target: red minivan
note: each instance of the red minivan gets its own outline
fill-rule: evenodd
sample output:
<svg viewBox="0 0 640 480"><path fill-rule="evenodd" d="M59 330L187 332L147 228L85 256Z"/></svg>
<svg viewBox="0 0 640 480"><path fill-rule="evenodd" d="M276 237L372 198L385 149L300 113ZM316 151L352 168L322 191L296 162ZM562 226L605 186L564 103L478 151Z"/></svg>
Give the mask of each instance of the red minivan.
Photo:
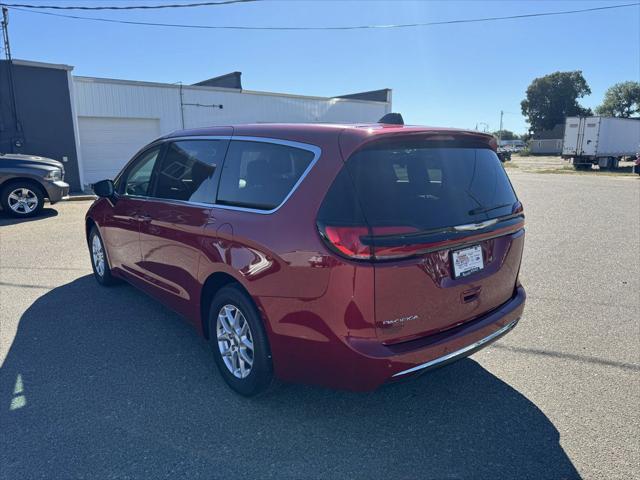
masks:
<svg viewBox="0 0 640 480"><path fill-rule="evenodd" d="M86 214L86 232L95 278L105 287L123 279L153 296L189 320L210 343L219 371L231 388L243 395L254 395L268 388L275 379L362 391L423 372L475 352L511 330L522 315L526 295L518 279L524 241L524 211L497 156L495 138L480 132L386 124L346 125L264 124L177 131L144 147L113 181L105 180L93 185L99 197Z"/></svg>

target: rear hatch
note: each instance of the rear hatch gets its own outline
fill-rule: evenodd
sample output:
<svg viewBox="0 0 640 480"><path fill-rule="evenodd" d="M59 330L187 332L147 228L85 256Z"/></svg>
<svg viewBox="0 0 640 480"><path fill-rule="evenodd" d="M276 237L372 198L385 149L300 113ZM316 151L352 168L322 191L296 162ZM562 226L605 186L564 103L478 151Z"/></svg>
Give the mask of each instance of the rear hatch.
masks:
<svg viewBox="0 0 640 480"><path fill-rule="evenodd" d="M506 302L513 296L521 259L524 237L522 207L496 154L487 144L449 137L435 141L408 137L370 143L352 155L330 189L318 214L318 228L325 241L335 252L354 261L373 263L375 271L375 314L378 337L386 343L401 342L442 331L476 318Z"/></svg>

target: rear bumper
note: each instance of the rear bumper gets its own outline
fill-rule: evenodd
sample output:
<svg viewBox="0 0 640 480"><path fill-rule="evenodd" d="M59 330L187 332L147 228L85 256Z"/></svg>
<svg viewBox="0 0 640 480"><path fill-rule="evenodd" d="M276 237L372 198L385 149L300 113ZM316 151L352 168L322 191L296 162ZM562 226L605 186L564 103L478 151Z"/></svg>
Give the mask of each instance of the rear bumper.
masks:
<svg viewBox="0 0 640 480"><path fill-rule="evenodd" d="M385 345L376 340L350 338L332 341L321 344L302 343L300 339L286 338L296 346L288 351L296 353L283 362L275 362L276 372L283 380L323 385L329 387L357 391L372 391L384 384L417 375L470 355L487 346L513 329L523 313L526 296L524 289L519 285L511 299L494 310L474 320L441 333L399 344Z"/></svg>
<svg viewBox="0 0 640 480"><path fill-rule="evenodd" d="M421 373L431 369L440 367L452 362L468 356L484 348L504 335L514 328L520 319L517 318L498 330L479 340L467 346L460 349L424 363L410 368L394 374L391 378L399 377L419 372Z"/></svg>
<svg viewBox="0 0 640 480"><path fill-rule="evenodd" d="M60 181L55 181L51 182L45 182L45 188L47 191L47 196L51 204L53 204L68 197L69 193L69 186L66 182Z"/></svg>
<svg viewBox="0 0 640 480"><path fill-rule="evenodd" d="M376 364L376 368L366 370L373 373L368 375L367 383L375 387L387 382L409 377L447 364L470 355L487 346L513 329L523 313L526 296L524 289L520 286L516 289L513 297L508 301L496 309L472 321L441 333L405 343L387 346L379 345L374 350L360 349L361 353ZM363 368L363 376L367 374Z"/></svg>

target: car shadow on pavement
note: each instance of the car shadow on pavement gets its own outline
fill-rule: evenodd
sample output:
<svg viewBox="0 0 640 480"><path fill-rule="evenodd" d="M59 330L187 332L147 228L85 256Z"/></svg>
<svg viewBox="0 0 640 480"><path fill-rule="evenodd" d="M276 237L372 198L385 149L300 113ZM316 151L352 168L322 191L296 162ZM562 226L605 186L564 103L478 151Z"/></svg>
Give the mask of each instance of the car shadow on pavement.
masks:
<svg viewBox="0 0 640 480"><path fill-rule="evenodd" d="M129 285L104 290L88 275L44 294L23 314L13 343L0 373L0 478L243 478L437 478L470 479L521 478L580 478L559 442L559 433L546 416L529 400L469 358L409 382L387 386L373 393L359 394L288 384L263 397L248 400L230 392L217 372L206 342L183 320Z"/></svg>
<svg viewBox="0 0 640 480"><path fill-rule="evenodd" d="M58 216L58 211L52 208L45 207L38 215L34 217L22 218L15 218L10 216L4 211L0 208L0 226L10 225L40 220L48 218Z"/></svg>

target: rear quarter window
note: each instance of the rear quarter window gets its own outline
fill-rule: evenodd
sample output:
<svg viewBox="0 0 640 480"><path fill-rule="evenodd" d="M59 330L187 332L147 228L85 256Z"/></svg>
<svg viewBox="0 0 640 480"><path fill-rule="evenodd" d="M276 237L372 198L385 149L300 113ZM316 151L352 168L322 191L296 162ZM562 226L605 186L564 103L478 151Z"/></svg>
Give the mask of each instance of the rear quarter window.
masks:
<svg viewBox="0 0 640 480"><path fill-rule="evenodd" d="M264 142L235 140L231 142L222 171L218 193L217 204L269 211L281 205L311 165L315 155L312 151L281 144Z"/></svg>

